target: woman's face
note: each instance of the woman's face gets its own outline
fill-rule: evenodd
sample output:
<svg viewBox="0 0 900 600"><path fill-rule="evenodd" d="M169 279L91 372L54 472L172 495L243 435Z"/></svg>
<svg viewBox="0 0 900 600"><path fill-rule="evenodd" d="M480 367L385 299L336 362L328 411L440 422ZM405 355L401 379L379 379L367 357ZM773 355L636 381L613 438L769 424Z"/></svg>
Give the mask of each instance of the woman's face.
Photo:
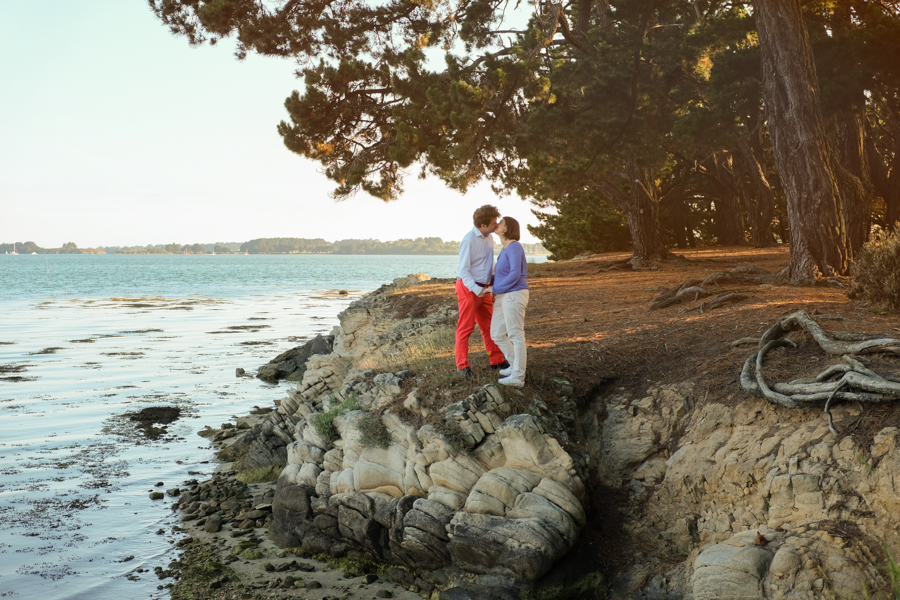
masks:
<svg viewBox="0 0 900 600"><path fill-rule="evenodd" d="M495 233L502 238L505 237L506 229L505 219L501 219L498 224L495 230Z"/></svg>

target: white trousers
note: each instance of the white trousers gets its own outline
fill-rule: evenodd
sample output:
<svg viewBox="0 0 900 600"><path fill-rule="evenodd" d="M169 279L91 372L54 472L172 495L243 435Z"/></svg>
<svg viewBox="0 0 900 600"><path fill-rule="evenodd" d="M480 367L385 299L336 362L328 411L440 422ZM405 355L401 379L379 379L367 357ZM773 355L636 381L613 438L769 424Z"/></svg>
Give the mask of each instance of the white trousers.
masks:
<svg viewBox="0 0 900 600"><path fill-rule="evenodd" d="M525 289L497 295L494 301L490 332L492 339L499 347L512 368L511 376L518 379L524 379L526 368L527 354L524 330L524 322L526 309L529 299L529 290Z"/></svg>

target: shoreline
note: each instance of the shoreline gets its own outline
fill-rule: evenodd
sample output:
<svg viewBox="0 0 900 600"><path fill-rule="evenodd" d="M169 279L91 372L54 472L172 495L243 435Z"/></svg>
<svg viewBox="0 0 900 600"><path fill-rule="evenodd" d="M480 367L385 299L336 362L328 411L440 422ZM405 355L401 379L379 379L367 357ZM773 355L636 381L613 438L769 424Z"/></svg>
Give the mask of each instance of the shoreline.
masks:
<svg viewBox="0 0 900 600"><path fill-rule="evenodd" d="M253 435L224 432L220 441L233 450L242 474L278 471L269 530L248 530L258 547L268 537L283 547L305 546L298 555L328 552L354 576L381 576L433 600L520 598L690 598L704 600L725 597L808 599L831 591L845 598L859 593L864 581L870 590L889 590L891 583L880 571L886 548L896 557L897 489L893 477L900 469L900 406L865 406L847 402L832 407L834 432L818 410L789 410L741 390L737 377L750 351L736 342L759 336L787 314L805 310L834 339L891 338L897 321L848 298L839 290L765 285L739 288L751 299L707 312L698 298L685 309L647 310L655 294L691 280L744 267L748 260L772 273L783 267L783 251L723 250L697 254L695 261L658 270L607 274L599 300L596 275L610 266L595 259L528 269L535 292L529 307L529 378L523 390L500 390L482 352L472 355L475 382L452 378L452 282L386 286L342 312L332 354L311 356L304 377ZM794 345L768 367L766 377L785 382L842 366L841 357L823 360L800 332ZM219 547L194 541L185 553L192 567L202 567ZM889 356L869 358L872 371L900 378L900 366ZM362 441L380 415L382 451ZM304 559L284 555L290 569L300 570ZM330 597L350 597L337 581ZM403 568L364 566L371 559ZM332 429L318 428L326 416Z"/></svg>
<svg viewBox="0 0 900 600"><path fill-rule="evenodd" d="M160 589L168 589L176 600L184 598L216 600L235 598L249 599L302 598L306 600L390 598L417 600L421 597L386 579L384 569L347 560L328 560L277 547L268 537L267 525L270 513L271 503L255 501L274 494L275 482L243 484L236 479L230 463L221 463L219 469L209 480L193 483L184 495L203 490L228 488L236 494L223 501L241 505L233 519L221 521L184 512L190 503L177 502L172 507L182 515L182 523L172 529L188 536L176 543L180 556L165 569L156 568L156 575L161 581ZM248 494L242 501L233 499L242 493ZM174 585L170 580L173 575L176 579Z"/></svg>

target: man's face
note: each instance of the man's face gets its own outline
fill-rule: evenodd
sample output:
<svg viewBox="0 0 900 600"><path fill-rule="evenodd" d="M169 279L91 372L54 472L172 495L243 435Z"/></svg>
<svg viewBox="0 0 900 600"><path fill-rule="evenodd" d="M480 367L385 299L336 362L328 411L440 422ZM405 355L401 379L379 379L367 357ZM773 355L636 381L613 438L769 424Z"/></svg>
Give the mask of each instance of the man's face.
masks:
<svg viewBox="0 0 900 600"><path fill-rule="evenodd" d="M478 227L479 231L481 231L483 235L487 235L493 233L497 229L498 223L497 219L493 219L490 223Z"/></svg>

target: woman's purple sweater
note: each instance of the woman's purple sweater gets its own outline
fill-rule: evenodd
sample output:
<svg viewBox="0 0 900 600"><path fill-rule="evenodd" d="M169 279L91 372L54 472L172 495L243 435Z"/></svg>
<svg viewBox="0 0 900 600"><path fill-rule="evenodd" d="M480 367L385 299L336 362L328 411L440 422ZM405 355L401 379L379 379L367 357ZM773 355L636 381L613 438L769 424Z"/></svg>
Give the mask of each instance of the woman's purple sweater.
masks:
<svg viewBox="0 0 900 600"><path fill-rule="evenodd" d="M527 279L527 264L524 249L518 241L513 241L507 247L502 249L496 262L493 289L494 294L502 294L519 290L528 289Z"/></svg>

